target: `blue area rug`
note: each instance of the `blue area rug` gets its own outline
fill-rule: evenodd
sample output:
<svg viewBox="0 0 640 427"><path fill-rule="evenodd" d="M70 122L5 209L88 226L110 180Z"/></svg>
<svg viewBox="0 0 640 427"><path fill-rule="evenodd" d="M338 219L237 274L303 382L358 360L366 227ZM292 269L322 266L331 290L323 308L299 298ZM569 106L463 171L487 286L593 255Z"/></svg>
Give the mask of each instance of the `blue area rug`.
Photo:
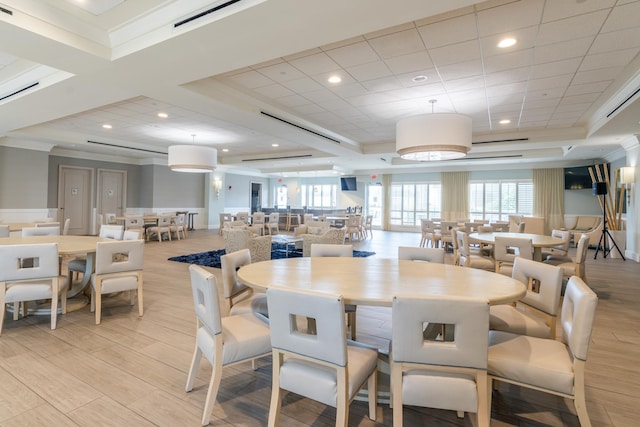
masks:
<svg viewBox="0 0 640 427"><path fill-rule="evenodd" d="M168 260L216 268L221 268L221 264L220 257L225 254L225 250L223 249L211 251L191 254L168 258ZM284 245L274 243L272 246L271 258L274 259L302 257L302 250L289 250L288 257L285 251ZM353 250L353 257L367 257L375 254L375 252L361 251Z"/></svg>

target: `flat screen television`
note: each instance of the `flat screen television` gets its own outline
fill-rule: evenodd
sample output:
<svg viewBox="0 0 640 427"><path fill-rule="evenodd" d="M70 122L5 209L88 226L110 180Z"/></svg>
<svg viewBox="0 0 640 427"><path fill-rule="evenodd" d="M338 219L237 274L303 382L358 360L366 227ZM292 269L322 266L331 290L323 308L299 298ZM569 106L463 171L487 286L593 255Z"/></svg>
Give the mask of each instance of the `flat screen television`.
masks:
<svg viewBox="0 0 640 427"><path fill-rule="evenodd" d="M564 169L564 188L567 190L571 190L592 189L592 181L588 169L591 166L583 166L579 167L572 167Z"/></svg>
<svg viewBox="0 0 640 427"><path fill-rule="evenodd" d="M357 191L357 184L356 177L342 177L340 178L341 186L341 190L344 191Z"/></svg>

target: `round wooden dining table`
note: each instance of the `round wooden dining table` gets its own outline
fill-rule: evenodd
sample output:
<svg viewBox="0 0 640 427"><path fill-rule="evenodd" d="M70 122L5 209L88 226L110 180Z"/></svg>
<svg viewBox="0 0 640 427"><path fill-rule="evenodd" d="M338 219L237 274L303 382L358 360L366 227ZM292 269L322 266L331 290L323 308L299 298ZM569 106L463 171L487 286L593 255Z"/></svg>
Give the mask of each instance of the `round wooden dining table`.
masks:
<svg viewBox="0 0 640 427"><path fill-rule="evenodd" d="M87 285L93 272L96 248L98 242L105 241L112 241L112 239L94 236L58 235L56 236L21 236L4 238L0 238L0 245L40 244L41 243L57 243L58 247L58 252L60 256L80 255L87 255L86 268L81 281L73 283L68 292L68 299L78 296L79 300L74 302L68 301L68 311L73 311L78 309L87 304L87 299L82 297L82 293ZM36 309L35 313L40 314L46 312L47 307Z"/></svg>
<svg viewBox="0 0 640 427"><path fill-rule="evenodd" d="M495 236L502 236L510 238L516 238L531 239L533 248L533 259L536 261L542 261L542 247L551 247L564 244L561 238L546 235L527 233L505 232L481 233L475 232L469 234L469 240L472 242L476 242L486 244L495 244Z"/></svg>
<svg viewBox="0 0 640 427"><path fill-rule="evenodd" d="M304 257L271 260L248 264L238 270L238 279L243 283L255 289L282 288L304 291L314 291L337 295L342 295L346 304L377 306L390 306L395 295L472 297L487 299L491 305L510 303L519 299L527 292L524 284L507 276L482 270L436 263L370 257L364 258L319 258Z"/></svg>

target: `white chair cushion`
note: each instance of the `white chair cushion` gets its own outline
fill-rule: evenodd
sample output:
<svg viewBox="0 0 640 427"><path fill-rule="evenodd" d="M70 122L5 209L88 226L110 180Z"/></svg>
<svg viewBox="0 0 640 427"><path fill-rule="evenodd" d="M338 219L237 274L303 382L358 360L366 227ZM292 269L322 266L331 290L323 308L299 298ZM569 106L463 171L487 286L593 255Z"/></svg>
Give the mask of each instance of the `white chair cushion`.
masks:
<svg viewBox="0 0 640 427"><path fill-rule="evenodd" d="M488 373L494 376L512 379L526 384L573 395L574 387L573 360L566 345L560 341L537 338L497 331L491 331L489 337L488 364Z"/></svg>
<svg viewBox="0 0 640 427"><path fill-rule="evenodd" d="M239 301L235 302L230 311L229 315L235 315L257 313L261 314L266 317L268 317L268 310L267 299L266 294L262 293L258 293L254 292L248 297Z"/></svg>
<svg viewBox="0 0 640 427"><path fill-rule="evenodd" d="M244 314L225 317L221 319L223 339L224 340L223 355L223 365L251 358L257 355L271 352L271 345L269 329L267 325L260 319L253 314Z"/></svg>
<svg viewBox="0 0 640 427"><path fill-rule="evenodd" d="M5 303L9 303L25 301L32 301L40 299L48 299L52 298L51 287L51 280L41 281L35 280L32 282L26 283L22 282L14 286L8 285L5 295ZM60 276L58 282L60 291L68 287L68 281L66 276Z"/></svg>
<svg viewBox="0 0 640 427"><path fill-rule="evenodd" d="M138 288L137 276L132 275L130 276L125 276L109 277L102 280L101 291L102 294L117 292L119 292L136 289ZM91 286L95 288L95 278L93 278Z"/></svg>
<svg viewBox="0 0 640 427"><path fill-rule="evenodd" d="M409 370L403 375L402 394L403 404L408 405L419 406L476 413L478 403L476 385L474 377L469 375L421 370Z"/></svg>
<svg viewBox="0 0 640 427"><path fill-rule="evenodd" d="M499 305L490 307L490 329L499 331L510 332L515 334L532 336L542 338L550 338L550 330L542 317L537 317L533 314L530 314L510 305Z"/></svg>
<svg viewBox="0 0 640 427"><path fill-rule="evenodd" d="M335 368L300 359L289 357L283 363L280 376L280 387L284 389L316 400L332 407L336 407L337 380ZM369 376L372 371L377 365L377 351L371 349L348 344L347 349L349 386L348 399L352 398Z"/></svg>

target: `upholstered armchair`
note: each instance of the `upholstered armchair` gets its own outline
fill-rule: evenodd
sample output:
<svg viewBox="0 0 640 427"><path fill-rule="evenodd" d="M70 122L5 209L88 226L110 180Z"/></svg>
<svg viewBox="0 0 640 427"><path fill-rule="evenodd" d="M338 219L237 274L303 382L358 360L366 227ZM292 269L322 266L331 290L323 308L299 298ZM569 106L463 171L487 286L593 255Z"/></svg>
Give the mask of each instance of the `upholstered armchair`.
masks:
<svg viewBox="0 0 640 427"><path fill-rule="evenodd" d="M303 257L309 257L311 252L311 245L316 243L327 244L344 244L344 240L346 235L346 228L331 228L323 234L318 235L316 234L302 234L303 242L302 244L303 248Z"/></svg>
<svg viewBox="0 0 640 427"><path fill-rule="evenodd" d="M231 253L243 249L249 249L252 262L257 262L271 259L271 235L258 236L248 229L223 228L223 236L225 243L225 249L226 253Z"/></svg>
<svg viewBox="0 0 640 427"><path fill-rule="evenodd" d="M314 234L318 235L326 233L330 228L330 223L325 221L312 221L314 220L303 223L305 224L300 225L294 229L294 235L299 236L297 235L310 234Z"/></svg>

